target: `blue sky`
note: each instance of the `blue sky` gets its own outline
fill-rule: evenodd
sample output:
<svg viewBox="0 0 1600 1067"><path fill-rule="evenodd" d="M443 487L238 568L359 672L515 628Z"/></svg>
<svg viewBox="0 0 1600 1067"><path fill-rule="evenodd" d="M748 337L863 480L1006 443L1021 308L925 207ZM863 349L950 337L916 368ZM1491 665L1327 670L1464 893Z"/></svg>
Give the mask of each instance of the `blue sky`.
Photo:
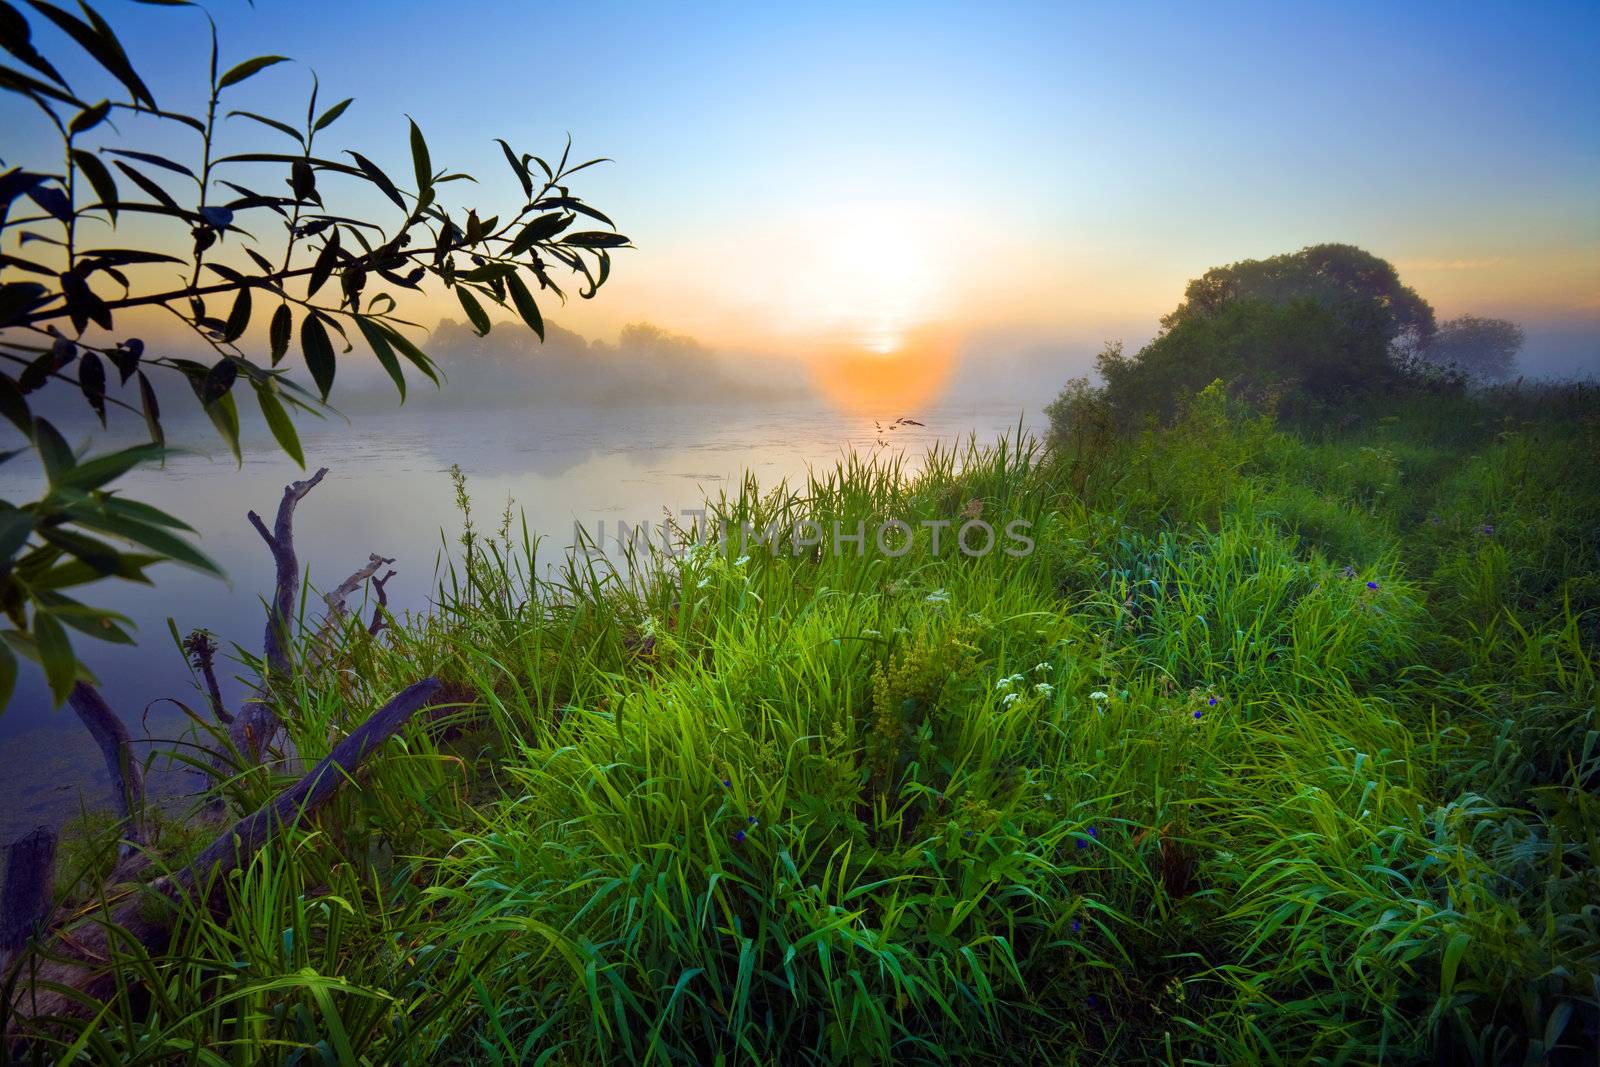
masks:
<svg viewBox="0 0 1600 1067"><path fill-rule="evenodd" d="M782 348L840 335L887 339L920 327L1095 335L1138 329L1175 304L1185 280L1212 265L1327 240L1351 241L1389 258L1446 315L1469 311L1586 327L1600 315L1600 5L1176 5L1003 4L745 5L290 3L215 4L226 62L269 51L297 58L243 86L235 106L295 114L314 68L328 100L356 96L336 139L406 173L405 114L426 130L435 159L480 175L482 199L509 205L510 180L491 138L503 135L524 150L555 152L569 130L580 152L616 159L580 186L638 242L607 294L565 317L593 333L639 318L734 345ZM194 107L205 25L196 13L103 2L162 102Z"/></svg>

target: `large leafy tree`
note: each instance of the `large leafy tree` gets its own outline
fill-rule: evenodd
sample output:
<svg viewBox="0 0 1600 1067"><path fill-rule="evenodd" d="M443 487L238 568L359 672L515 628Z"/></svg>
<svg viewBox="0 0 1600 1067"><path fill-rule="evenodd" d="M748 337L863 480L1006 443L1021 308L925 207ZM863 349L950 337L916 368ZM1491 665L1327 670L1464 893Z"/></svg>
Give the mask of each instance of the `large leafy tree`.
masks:
<svg viewBox="0 0 1600 1067"><path fill-rule="evenodd" d="M34 452L48 481L43 497L0 505L0 708L13 692L19 654L41 663L58 702L86 675L67 631L126 643L126 619L77 600L81 588L112 577L148 583L147 569L166 560L216 570L188 539L184 522L116 492L116 481L137 465L159 459L167 445L158 379L180 381L238 459L241 396L252 398L282 449L304 465L294 417L327 405L341 357L361 344L383 365L404 399L408 374L438 381L434 364L408 335L397 298L433 283L452 289L475 332L490 331L490 306L507 307L543 339L542 301L573 283L588 298L608 279L612 251L629 244L607 217L571 192L571 177L596 162L536 158L499 141L521 195L503 212L447 202L446 192L470 177L438 165L415 121L409 130L410 175L390 175L359 150L333 150L325 144L352 101L321 102L314 80L303 113L269 115L229 108L233 88L284 62L277 54L226 61L213 24L207 76L194 114L157 101L109 23L86 3L73 10L40 0L20 9L0 0L0 89L32 106L56 147L38 159L18 160L6 144L0 179L0 412L14 433L0 463ZM41 395L70 391L82 403L72 420L140 419L149 443L99 455L77 454L67 441L82 427L42 417ZM156 311L187 332L203 360L168 353L138 337L129 317ZM135 115L184 134L193 148L187 155L163 154L121 136L118 119ZM363 190L382 210L356 214L331 209L324 197L340 184ZM230 152L224 141L246 130L276 143Z"/></svg>
<svg viewBox="0 0 1600 1067"><path fill-rule="evenodd" d="M1417 292L1402 282L1393 264L1353 245L1329 242L1260 260L1245 260L1212 269L1188 283L1183 301L1161 321L1168 331L1191 321L1212 319L1240 301L1259 301L1280 306L1296 300L1312 300L1331 311L1350 328L1375 330L1400 347L1424 346L1437 328L1432 308Z"/></svg>
<svg viewBox="0 0 1600 1067"><path fill-rule="evenodd" d="M1103 384L1098 390L1075 382L1049 410L1056 441L1078 441L1084 431L1085 411L1125 427L1146 418L1167 421L1199 390L1220 379L1231 393L1292 419L1319 419L1405 380L1413 371L1412 354L1436 332L1433 310L1415 291L1401 282L1392 264L1351 245L1326 243L1264 260L1248 260L1209 270L1188 284L1183 302L1161 320L1162 332L1141 350L1129 356L1116 344L1102 353L1096 365Z"/></svg>

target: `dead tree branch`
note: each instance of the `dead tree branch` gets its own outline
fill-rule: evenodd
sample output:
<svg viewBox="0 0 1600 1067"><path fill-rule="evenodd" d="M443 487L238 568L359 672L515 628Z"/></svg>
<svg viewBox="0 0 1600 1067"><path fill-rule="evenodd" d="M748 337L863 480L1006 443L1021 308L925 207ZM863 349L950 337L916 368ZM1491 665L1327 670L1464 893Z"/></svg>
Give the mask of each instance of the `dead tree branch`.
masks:
<svg viewBox="0 0 1600 1067"><path fill-rule="evenodd" d="M386 583L396 575L395 570L389 570L385 575L372 578L372 584L376 594L377 601L371 623L368 628L368 636L374 636L387 626L387 602Z"/></svg>
<svg viewBox="0 0 1600 1067"><path fill-rule="evenodd" d="M250 510L248 517L267 544L276 564L275 594L270 607L264 641L264 655L269 668L286 676L290 671L290 621L294 615L299 583L299 566L293 542L293 517L296 506L322 479L328 472L327 468L321 468L307 480L295 482L285 488L273 528L270 532L256 512Z"/></svg>
<svg viewBox="0 0 1600 1067"><path fill-rule="evenodd" d="M330 628L335 625L348 614L347 601L363 583L372 578L382 567L395 563L393 559L373 553L369 557L369 561L357 570L331 593L326 595L325 600L329 609L325 628Z"/></svg>
<svg viewBox="0 0 1600 1067"><path fill-rule="evenodd" d="M131 738L124 724L96 689L81 681L74 685L68 699L71 706L100 748L112 781L112 790L118 813L125 826L123 856L129 851L128 843L139 843L142 839L141 820L144 803L144 789L141 771L131 749Z"/></svg>
<svg viewBox="0 0 1600 1067"><path fill-rule="evenodd" d="M320 468L309 478L286 486L271 531L255 511L248 512L247 517L266 543L274 558L276 572L274 594L269 607L263 645L263 654L267 667L262 697L246 704L230 726L230 736L236 748L259 763L283 724L268 705L266 695L273 681L287 679L292 672L292 661L289 650L292 643L291 621L294 617L299 586L299 565L293 538L293 520L296 506L328 473L328 468Z"/></svg>
<svg viewBox="0 0 1600 1067"><path fill-rule="evenodd" d="M47 954L41 956L28 982L19 982L13 1001L13 1019L19 1022L55 1016L83 1016L84 1008L80 1001L54 987L63 987L102 1000L115 986L108 922L152 953L160 954L168 942L178 909L151 907L146 894L156 892L174 901L196 892L214 895L229 873L243 865L273 839L316 813L333 797L342 783L353 778L368 757L438 695L442 684L431 677L410 686L377 711L289 789L218 836L191 864L138 890L115 896L108 916L102 910L69 931L62 929Z"/></svg>

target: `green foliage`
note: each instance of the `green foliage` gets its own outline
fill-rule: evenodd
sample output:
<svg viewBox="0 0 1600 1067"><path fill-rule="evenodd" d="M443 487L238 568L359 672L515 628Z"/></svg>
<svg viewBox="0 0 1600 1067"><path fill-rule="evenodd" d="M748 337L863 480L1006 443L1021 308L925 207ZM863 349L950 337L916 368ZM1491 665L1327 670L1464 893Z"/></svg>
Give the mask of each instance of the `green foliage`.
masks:
<svg viewBox="0 0 1600 1067"><path fill-rule="evenodd" d="M421 128L409 124L412 182L398 183L362 153L326 151L318 139L353 102L347 99L319 112L315 80L303 120L222 109L228 90L284 62L284 56L263 55L223 68L214 24L202 111L195 115L159 107L109 24L85 4L82 17L40 0L29 0L34 14L64 32L94 65L79 86L99 75L128 97L90 103L33 44L29 18L0 2L5 50L26 69L0 64L0 90L35 106L59 141L60 155L17 161L0 175L0 239L11 241L0 256L0 361L0 412L22 436L21 446L0 453L2 463L30 450L39 455L51 483L50 496L24 505L0 500L0 604L12 626L0 632L0 709L9 697L16 672L12 650L41 661L57 702L83 672L62 625L101 639L127 640L120 617L66 598L59 590L113 577L145 581L144 568L168 559L215 570L184 538L183 524L114 494L113 483L137 462L159 461L166 436L152 376L180 375L237 461L241 458L236 387L248 384L276 441L298 464L304 462L293 416L326 406L340 361L358 333L406 396L402 360L433 382L439 379L431 360L403 334L395 295L420 290L429 279L454 289L480 334L492 327L486 304L512 311L542 338L542 315L523 273L562 301L561 271L579 279L581 297L592 297L609 276L611 251L629 246L627 237L608 231L567 232L581 216L611 227L609 218L571 192L572 176L600 161L547 163L500 142L524 200L502 215L444 203L447 184L471 178L436 167ZM155 446L88 458L67 446L77 427L58 429L32 412L38 393L66 386L80 392L90 414L104 426L111 411L141 417ZM206 363L148 352L142 339L128 335L127 316L140 308L169 312L214 359ZM197 140L188 162L129 145L112 117L125 113ZM322 194L338 185L373 188L398 209L397 216L358 218L329 212ZM292 141L292 150L221 154L219 143L233 119ZM89 247L84 234L117 227L132 217L137 235L110 247ZM314 391L281 365L296 337ZM273 170L286 175L287 194L239 185ZM267 324L264 362L250 327ZM111 536L110 544L73 527ZM187 281L170 282L176 264Z"/></svg>
<svg viewBox="0 0 1600 1067"><path fill-rule="evenodd" d="M1425 344L1435 332L1434 312L1425 300L1401 281L1391 263L1349 244L1320 244L1261 260L1247 260L1211 269L1187 285L1183 302L1161 321L1165 330L1218 315L1235 303L1262 302L1280 306L1301 300L1311 300L1360 332L1376 332L1388 342L1408 338L1415 344Z"/></svg>
<svg viewBox="0 0 1600 1067"><path fill-rule="evenodd" d="M1262 261L1249 260L1213 269L1189 283L1183 303L1162 319L1162 332L1135 355L1125 355L1120 343L1110 345L1097 357L1098 389L1076 378L1046 410L1051 420L1053 444L1098 456L1104 449L1094 446L1112 427L1125 431L1148 424L1169 425L1192 396L1213 381L1222 382L1229 396L1292 423L1327 425L1349 417L1364 405L1404 389L1459 387L1459 375L1416 358L1436 332L1432 310L1415 292L1401 283L1392 265L1351 245L1318 245Z"/></svg>
<svg viewBox="0 0 1600 1067"><path fill-rule="evenodd" d="M574 555L552 582L527 535L474 529L438 592L442 610L369 637L357 623L280 705L297 748L311 759L419 670L449 680L447 716L388 747L320 820L266 851L228 887L225 907L187 910L171 956L118 958L124 984L102 1014L61 1025L44 1044L57 1051L79 1040L96 1062L158 1062L203 1048L254 1061L443 1062L1583 1062L1600 1021L1599 697L1597 576L1594 396L1424 398L1338 434L1305 439L1237 409L1217 387L1186 404L1181 425L1116 441L1081 485L1071 455L1006 444L933 453L915 477L894 462L850 458L796 486L743 485L708 505L721 530L787 528L802 521L1026 517L1038 547L1029 557L935 555L922 532L903 557L708 542L634 552L623 566ZM285 775L265 768L229 787L240 808L260 803Z"/></svg>

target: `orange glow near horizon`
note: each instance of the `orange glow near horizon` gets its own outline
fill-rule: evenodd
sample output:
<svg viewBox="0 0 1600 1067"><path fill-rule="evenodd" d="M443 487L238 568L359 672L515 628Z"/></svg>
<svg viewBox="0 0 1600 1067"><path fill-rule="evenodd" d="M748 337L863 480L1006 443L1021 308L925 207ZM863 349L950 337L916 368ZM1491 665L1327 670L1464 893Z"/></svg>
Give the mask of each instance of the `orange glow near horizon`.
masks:
<svg viewBox="0 0 1600 1067"><path fill-rule="evenodd" d="M956 342L949 333L929 326L909 332L903 339L880 348L871 341L863 343L840 343L819 354L812 363L813 380L821 394L838 409L854 414L879 416L917 411L939 400L956 364Z"/></svg>

